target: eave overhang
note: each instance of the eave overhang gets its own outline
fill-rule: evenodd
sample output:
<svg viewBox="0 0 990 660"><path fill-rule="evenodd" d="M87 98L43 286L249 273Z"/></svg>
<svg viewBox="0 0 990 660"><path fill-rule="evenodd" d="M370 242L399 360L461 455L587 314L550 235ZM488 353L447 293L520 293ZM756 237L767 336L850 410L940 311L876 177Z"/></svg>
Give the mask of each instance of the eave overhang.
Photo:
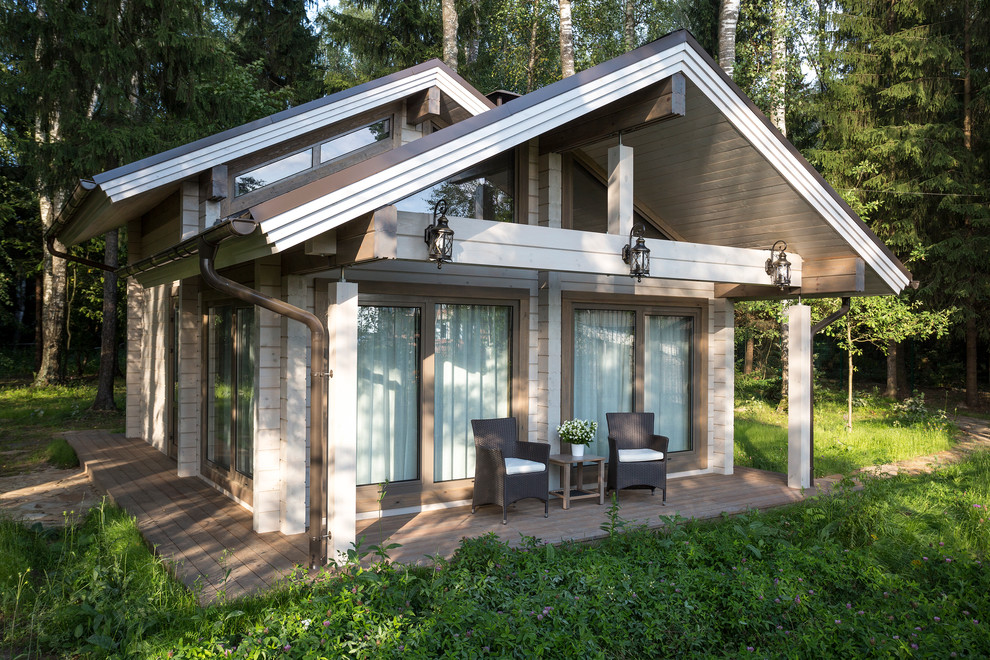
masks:
<svg viewBox="0 0 990 660"><path fill-rule="evenodd" d="M311 131L320 126L330 125L383 105L407 98L422 90L437 88L453 108L472 116L494 107L489 100L439 60L429 61L396 73L310 102L100 174L79 185L73 195L74 204L65 204L56 218L59 239L66 245L77 244L120 226L150 209L173 192L181 181L211 168Z"/></svg>

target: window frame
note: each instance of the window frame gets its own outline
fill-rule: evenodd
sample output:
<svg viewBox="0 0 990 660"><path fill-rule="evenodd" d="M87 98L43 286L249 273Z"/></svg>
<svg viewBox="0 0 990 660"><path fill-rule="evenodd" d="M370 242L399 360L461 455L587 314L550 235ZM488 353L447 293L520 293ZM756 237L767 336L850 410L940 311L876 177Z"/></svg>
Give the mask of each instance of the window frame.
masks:
<svg viewBox="0 0 990 660"><path fill-rule="evenodd" d="M692 446L690 450L670 452L670 471L702 470L707 468L709 448L707 409L708 405L708 303L702 300L679 300L666 298L625 295L612 296L607 304L587 293L562 291L561 340L561 420L573 419L574 383L574 311L582 309L629 311L635 312L633 412L645 412L646 317L653 315L691 317L693 322L691 382L691 409Z"/></svg>
<svg viewBox="0 0 990 660"><path fill-rule="evenodd" d="M420 324L419 443L419 479L390 484L380 506L384 509L412 507L428 503L470 500L474 477L436 482L434 472L435 337L437 304L505 306L511 308L509 328L510 353L509 414L517 419L519 439L528 439L529 383L528 379L529 311L530 291L481 287L457 287L446 289L444 295L423 295L424 286L387 283L359 282L358 306L418 307L420 311ZM378 511L379 484L357 486L357 513Z"/></svg>
<svg viewBox="0 0 990 660"><path fill-rule="evenodd" d="M232 392L236 392L237 366L237 354L241 342L237 338L237 314L239 310L249 309L254 314L255 342L258 340L257 311L254 306L235 299L209 296L203 296L201 353L204 357L201 366L202 377L201 402L200 463L201 474L248 505L253 505L253 473L257 467L252 456L252 475L248 476L237 470L236 461L238 440L235 419L236 393L231 399L230 433L231 431L230 464L227 468L208 459L207 447L210 429L209 421L214 407L209 405L210 371L210 363L214 356L210 353L210 313L218 307L231 306L230 339L232 343L231 368ZM257 379L257 365L254 365L252 379ZM257 416L257 400L251 414ZM255 423L255 437L257 432Z"/></svg>

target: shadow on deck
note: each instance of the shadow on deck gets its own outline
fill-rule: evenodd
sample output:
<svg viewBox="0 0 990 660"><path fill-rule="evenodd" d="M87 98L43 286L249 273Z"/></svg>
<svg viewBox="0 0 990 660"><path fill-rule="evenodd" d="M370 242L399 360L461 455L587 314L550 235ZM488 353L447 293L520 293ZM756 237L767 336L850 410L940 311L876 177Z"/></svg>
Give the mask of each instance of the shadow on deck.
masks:
<svg viewBox="0 0 990 660"><path fill-rule="evenodd" d="M286 536L276 532L261 534L252 531L252 514L197 477L177 478L175 462L143 441L104 431L80 431L65 434L95 486L136 518L143 536L186 586L200 585L202 602L209 602L223 591L230 599L275 585L296 567L305 566L309 552L306 534ZM565 511L558 500L551 499L549 519L544 518L542 502L524 499L509 508L508 525L501 525L501 507L483 506L473 516L468 507L359 521L357 532L367 546L385 538L402 545L389 553L393 560L404 563L423 563L438 555L450 557L464 537L474 537L492 532L514 546L530 535L547 542L596 539L604 535L599 527L605 522L608 502L603 507L594 499L575 502ZM619 496L622 519L656 528L662 524L659 517L677 514L687 518L713 518L721 515L786 505L816 495L816 489L803 491L788 489L785 475L747 468L737 468L733 476L711 474L669 478L667 506L661 506L661 495L651 496L648 490L623 490ZM820 487L830 484L832 479L819 481Z"/></svg>

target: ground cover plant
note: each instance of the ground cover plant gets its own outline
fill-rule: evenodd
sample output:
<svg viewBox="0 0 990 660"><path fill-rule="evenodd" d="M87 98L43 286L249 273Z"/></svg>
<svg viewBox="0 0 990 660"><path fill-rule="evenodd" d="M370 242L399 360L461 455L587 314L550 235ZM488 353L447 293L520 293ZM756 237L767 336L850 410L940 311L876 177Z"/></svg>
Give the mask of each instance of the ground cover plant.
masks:
<svg viewBox="0 0 990 660"><path fill-rule="evenodd" d="M96 384L90 381L79 381L66 385L37 388L21 384L0 385L0 476L9 476L34 471L50 464L59 467L72 467L77 464L74 454L65 441L55 435L63 431L100 428L118 432L123 432L123 405L125 386L120 382L114 390L120 411L114 413L96 412L89 409L95 397Z"/></svg>
<svg viewBox="0 0 990 660"><path fill-rule="evenodd" d="M990 453L985 452L927 475L866 479L860 491L845 483L835 494L792 507L702 523L671 518L659 533L633 528L623 522L620 508L604 508L602 526L609 536L597 544L544 545L530 538L515 550L492 536L464 541L454 557L423 568L352 563L311 583L296 576L268 594L197 608L190 593L164 579L164 568L146 552L127 517L106 507L95 510L81 529L58 534L4 523L0 551L16 559L3 584L4 645L11 655L180 658L403 657L667 657L671 656L816 657L985 657L990 654L990 576L985 567L990 543ZM368 539L385 553L383 539Z"/></svg>
<svg viewBox="0 0 990 660"><path fill-rule="evenodd" d="M950 448L955 430L942 409L934 407L922 394L900 403L880 396L873 392L860 392L854 400L852 432L846 430L847 407L845 393L816 384L814 436L815 442L815 477L848 473L860 468L894 462L918 456L933 454ZM780 472L787 472L787 410L777 410L776 404L761 395L759 381L737 389L734 436L736 465Z"/></svg>

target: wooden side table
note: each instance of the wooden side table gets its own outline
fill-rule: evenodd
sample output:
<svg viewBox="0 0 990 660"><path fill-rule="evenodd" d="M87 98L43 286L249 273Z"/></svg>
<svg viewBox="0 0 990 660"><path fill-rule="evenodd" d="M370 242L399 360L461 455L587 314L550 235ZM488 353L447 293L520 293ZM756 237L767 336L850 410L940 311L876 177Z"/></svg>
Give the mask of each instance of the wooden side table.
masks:
<svg viewBox="0 0 990 660"><path fill-rule="evenodd" d="M549 457L550 464L559 466L562 489L549 492L550 494L562 498L562 509L569 509L571 501L597 497L599 505L604 504L605 488L605 465L606 457L602 456L588 455L577 457L567 454L556 454ZM584 488L583 479L583 471L581 467L585 463L596 463L598 467L597 491L588 490ZM571 468L574 464L578 466L576 484L574 488L571 487Z"/></svg>

